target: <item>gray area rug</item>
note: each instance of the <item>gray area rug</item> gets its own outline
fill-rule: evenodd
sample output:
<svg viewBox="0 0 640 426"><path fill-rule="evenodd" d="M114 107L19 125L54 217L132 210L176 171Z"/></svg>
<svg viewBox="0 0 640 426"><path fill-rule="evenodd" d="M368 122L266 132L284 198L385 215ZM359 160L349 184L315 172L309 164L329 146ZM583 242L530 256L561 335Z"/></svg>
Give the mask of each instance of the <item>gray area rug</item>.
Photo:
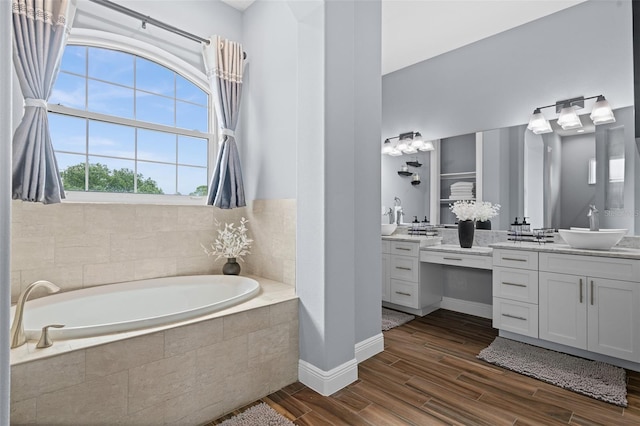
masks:
<svg viewBox="0 0 640 426"><path fill-rule="evenodd" d="M274 410L267 403L260 403L231 418L226 420L219 425L224 426L255 426L259 425L278 426L295 426L294 423Z"/></svg>
<svg viewBox="0 0 640 426"><path fill-rule="evenodd" d="M478 354L477 358L499 366L587 396L623 407L627 407L626 373L624 369L602 362L589 360L498 337L492 343Z"/></svg>
<svg viewBox="0 0 640 426"><path fill-rule="evenodd" d="M381 330L386 331L410 321L416 318L412 315L411 315L388 309L382 307L382 323Z"/></svg>

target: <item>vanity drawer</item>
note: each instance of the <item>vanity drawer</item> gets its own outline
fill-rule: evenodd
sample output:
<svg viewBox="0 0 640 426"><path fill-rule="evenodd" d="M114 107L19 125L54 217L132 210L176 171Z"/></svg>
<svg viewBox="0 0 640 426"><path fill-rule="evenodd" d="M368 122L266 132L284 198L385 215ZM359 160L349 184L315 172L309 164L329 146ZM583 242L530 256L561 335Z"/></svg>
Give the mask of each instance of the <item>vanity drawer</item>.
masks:
<svg viewBox="0 0 640 426"><path fill-rule="evenodd" d="M538 304L538 271L499 267L494 267L492 280L493 284L493 296L506 299Z"/></svg>
<svg viewBox="0 0 640 426"><path fill-rule="evenodd" d="M405 256L398 256L392 255L390 258L389 270L390 268L390 277L393 278L417 283L419 275L419 259Z"/></svg>
<svg viewBox="0 0 640 426"><path fill-rule="evenodd" d="M527 336L538 338L538 305L515 301L494 297L493 300L493 327L502 330L508 331Z"/></svg>
<svg viewBox="0 0 640 426"><path fill-rule="evenodd" d="M549 253L540 253L540 271L554 272L568 274L628 281L637 281L640 276L640 260L608 257Z"/></svg>
<svg viewBox="0 0 640 426"><path fill-rule="evenodd" d="M391 242L387 240L382 240L382 244L381 251L382 253L387 254L391 253Z"/></svg>
<svg viewBox="0 0 640 426"><path fill-rule="evenodd" d="M470 268L487 269L492 269L492 256L473 255L441 252L426 250L422 250L420 256L420 261L423 262L458 266Z"/></svg>
<svg viewBox="0 0 640 426"><path fill-rule="evenodd" d="M410 256L418 258L419 252L419 243L409 242L391 241L391 248L390 253L395 255Z"/></svg>
<svg viewBox="0 0 640 426"><path fill-rule="evenodd" d="M534 252L519 250L493 249L493 266L500 266L522 269L537 270L538 268L538 252Z"/></svg>
<svg viewBox="0 0 640 426"><path fill-rule="evenodd" d="M419 301L419 297L418 284L399 280L391 279L391 303L418 309L421 308Z"/></svg>

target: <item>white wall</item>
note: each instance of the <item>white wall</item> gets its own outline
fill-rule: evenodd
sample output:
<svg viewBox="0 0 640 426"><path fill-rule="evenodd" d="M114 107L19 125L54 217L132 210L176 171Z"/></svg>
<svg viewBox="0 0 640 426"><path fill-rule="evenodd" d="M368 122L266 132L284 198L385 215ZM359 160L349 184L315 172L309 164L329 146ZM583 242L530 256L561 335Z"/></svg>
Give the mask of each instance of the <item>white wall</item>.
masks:
<svg viewBox="0 0 640 426"><path fill-rule="evenodd" d="M10 414L9 394L10 390L10 351L9 347L10 299L10 236L11 214L11 188L12 150L11 143L13 131L11 99L13 95L12 90L12 43L11 2L4 0L0 2L0 77L0 97L3 101L0 110L0 163L0 324L2 324L0 331L0 425L8 425Z"/></svg>

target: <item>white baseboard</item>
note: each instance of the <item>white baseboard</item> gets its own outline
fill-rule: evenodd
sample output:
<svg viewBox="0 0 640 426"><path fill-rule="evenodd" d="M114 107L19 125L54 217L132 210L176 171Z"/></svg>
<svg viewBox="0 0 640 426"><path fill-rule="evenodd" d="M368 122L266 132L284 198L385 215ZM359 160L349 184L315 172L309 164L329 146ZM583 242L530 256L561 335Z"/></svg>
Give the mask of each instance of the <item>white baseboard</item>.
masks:
<svg viewBox="0 0 640 426"><path fill-rule="evenodd" d="M355 358L339 366L327 371L322 370L314 365L299 359L299 364L298 375L299 381L308 387L324 396L329 396L353 382L357 380L358 376L358 363Z"/></svg>
<svg viewBox="0 0 640 426"><path fill-rule="evenodd" d="M384 338L382 333L371 337L363 341L359 342L355 344L355 357L357 362L359 363L383 351L384 349Z"/></svg>
<svg viewBox="0 0 640 426"><path fill-rule="evenodd" d="M440 303L440 308L472 315L490 319L493 317L493 312L492 305L452 298L447 297L443 297Z"/></svg>

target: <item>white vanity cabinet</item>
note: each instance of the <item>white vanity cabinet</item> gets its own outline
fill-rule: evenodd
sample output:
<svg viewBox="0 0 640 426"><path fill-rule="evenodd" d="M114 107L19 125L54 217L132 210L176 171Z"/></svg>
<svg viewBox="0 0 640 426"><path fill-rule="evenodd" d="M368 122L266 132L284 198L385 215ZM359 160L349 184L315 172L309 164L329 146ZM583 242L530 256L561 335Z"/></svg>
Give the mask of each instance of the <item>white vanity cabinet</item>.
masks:
<svg viewBox="0 0 640 426"><path fill-rule="evenodd" d="M540 253L539 292L539 337L545 340L635 362L640 362L640 268L640 260L548 253Z"/></svg>
<svg viewBox="0 0 640 426"><path fill-rule="evenodd" d="M534 252L496 249L493 252L493 272L492 279L493 301L493 327L535 338L538 338L538 253Z"/></svg>
<svg viewBox="0 0 640 426"><path fill-rule="evenodd" d="M382 240L382 279L381 288L382 292L381 296L384 303L390 301L390 266L389 268L390 258L391 242L386 240Z"/></svg>
<svg viewBox="0 0 640 426"><path fill-rule="evenodd" d="M383 278L382 289L382 298L383 306L413 314L422 316L436 309L433 305L440 301L442 297L441 290L432 290L430 285L423 281L427 274L425 265L420 264L420 241L405 241L383 240L382 269ZM435 272L434 277L438 280L439 274Z"/></svg>
<svg viewBox="0 0 640 426"><path fill-rule="evenodd" d="M420 308L419 289L420 285L419 264L419 242L408 242L392 241L391 244L389 264L390 288L390 302L396 304L416 309Z"/></svg>

